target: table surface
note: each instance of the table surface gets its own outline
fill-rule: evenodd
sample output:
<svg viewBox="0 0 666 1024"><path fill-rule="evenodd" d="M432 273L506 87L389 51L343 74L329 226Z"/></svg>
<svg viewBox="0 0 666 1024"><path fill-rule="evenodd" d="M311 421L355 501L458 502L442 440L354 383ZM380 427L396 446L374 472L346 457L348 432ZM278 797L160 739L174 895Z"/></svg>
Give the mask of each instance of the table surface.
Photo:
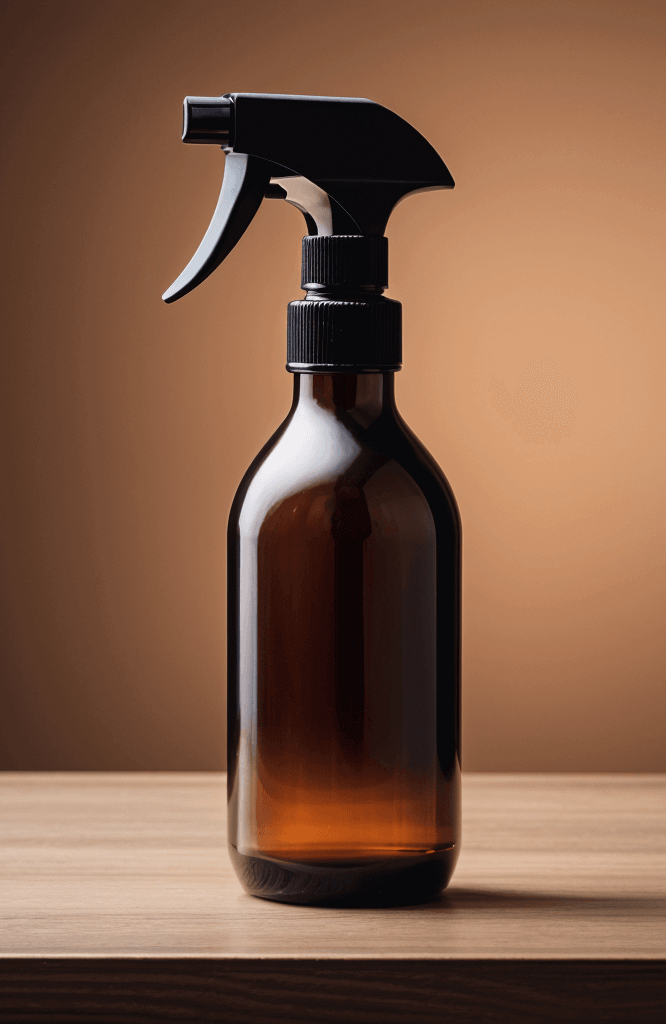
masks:
<svg viewBox="0 0 666 1024"><path fill-rule="evenodd" d="M666 775L510 775L468 774L464 779L464 826L461 858L449 889L435 901L418 907L382 909L341 909L289 906L244 895L229 864L224 843L225 779L220 773L3 773L0 777L0 956L7 958L193 958L299 960L625 959L664 960L666 945L666 828Z"/></svg>

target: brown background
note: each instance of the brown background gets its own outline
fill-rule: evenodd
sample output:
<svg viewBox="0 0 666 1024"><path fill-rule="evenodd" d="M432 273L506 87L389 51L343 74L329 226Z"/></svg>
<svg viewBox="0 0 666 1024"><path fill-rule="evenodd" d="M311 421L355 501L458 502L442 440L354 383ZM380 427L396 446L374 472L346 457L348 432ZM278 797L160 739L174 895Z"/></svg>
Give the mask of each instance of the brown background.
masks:
<svg viewBox="0 0 666 1024"><path fill-rule="evenodd" d="M184 94L262 91L369 96L413 121L441 152L458 183L455 192L414 196L397 209L390 223L391 293L405 304L405 367L397 383L402 413L440 461L460 501L465 536L465 767L478 770L665 771L664 496L664 301L666 9L662 3L576 0L330 3L108 2L26 2L3 4L2 158L5 298L2 385L2 676L0 694L0 767L34 769L216 769L223 766L224 529L233 491L248 463L290 407L291 379L283 370L285 307L298 291L300 216L284 203L265 203L247 236L214 278L180 303L166 308L159 297L193 252L214 207L224 164L218 150L179 144L180 106Z"/></svg>

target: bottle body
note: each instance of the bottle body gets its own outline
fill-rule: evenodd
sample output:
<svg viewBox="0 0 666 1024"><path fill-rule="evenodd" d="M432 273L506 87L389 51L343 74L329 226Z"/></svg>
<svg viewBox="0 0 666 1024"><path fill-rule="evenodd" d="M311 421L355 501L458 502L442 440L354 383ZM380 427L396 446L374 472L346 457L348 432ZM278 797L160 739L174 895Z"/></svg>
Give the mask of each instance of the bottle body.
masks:
<svg viewBox="0 0 666 1024"><path fill-rule="evenodd" d="M431 898L448 883L459 849L460 521L453 494L441 471L398 416L393 399L393 374L295 374L294 404L288 418L248 470L235 499L229 522L229 837L231 858L244 887L255 895L291 902L398 902Z"/></svg>

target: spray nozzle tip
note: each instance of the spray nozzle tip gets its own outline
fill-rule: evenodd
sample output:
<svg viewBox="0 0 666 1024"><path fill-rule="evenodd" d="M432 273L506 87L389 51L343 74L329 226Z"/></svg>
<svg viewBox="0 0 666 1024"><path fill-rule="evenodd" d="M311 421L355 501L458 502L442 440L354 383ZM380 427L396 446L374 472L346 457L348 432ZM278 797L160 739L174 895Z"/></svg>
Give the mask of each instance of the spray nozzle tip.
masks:
<svg viewBox="0 0 666 1024"><path fill-rule="evenodd" d="M231 99L224 97L215 98L205 97L189 96L184 99L183 112L183 124L182 141L187 143L202 144L216 144L222 146L228 146L233 132L233 103Z"/></svg>

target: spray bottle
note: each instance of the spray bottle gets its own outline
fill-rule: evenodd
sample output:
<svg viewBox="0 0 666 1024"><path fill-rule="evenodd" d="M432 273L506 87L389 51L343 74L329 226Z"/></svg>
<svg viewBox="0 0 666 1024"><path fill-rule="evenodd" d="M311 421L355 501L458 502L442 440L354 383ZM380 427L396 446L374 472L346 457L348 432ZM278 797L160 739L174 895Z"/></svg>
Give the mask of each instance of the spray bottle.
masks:
<svg viewBox="0 0 666 1024"><path fill-rule="evenodd" d="M420 133L392 111L366 99L237 93L184 99L184 142L220 145L226 154L221 194L210 225L194 257L162 298L171 303L196 287L228 256L266 198L283 199L303 212L308 232L302 244L302 299L288 304L287 369L295 379L292 410L244 475L231 510L228 534L228 788L229 852L239 879L250 894L283 902L345 904L414 902L432 898L448 884L459 852L460 784L460 518L451 488L434 459L407 426L394 405L394 374L401 369L401 304L384 296L388 281L387 221L396 203L412 193L454 187L444 162Z"/></svg>

